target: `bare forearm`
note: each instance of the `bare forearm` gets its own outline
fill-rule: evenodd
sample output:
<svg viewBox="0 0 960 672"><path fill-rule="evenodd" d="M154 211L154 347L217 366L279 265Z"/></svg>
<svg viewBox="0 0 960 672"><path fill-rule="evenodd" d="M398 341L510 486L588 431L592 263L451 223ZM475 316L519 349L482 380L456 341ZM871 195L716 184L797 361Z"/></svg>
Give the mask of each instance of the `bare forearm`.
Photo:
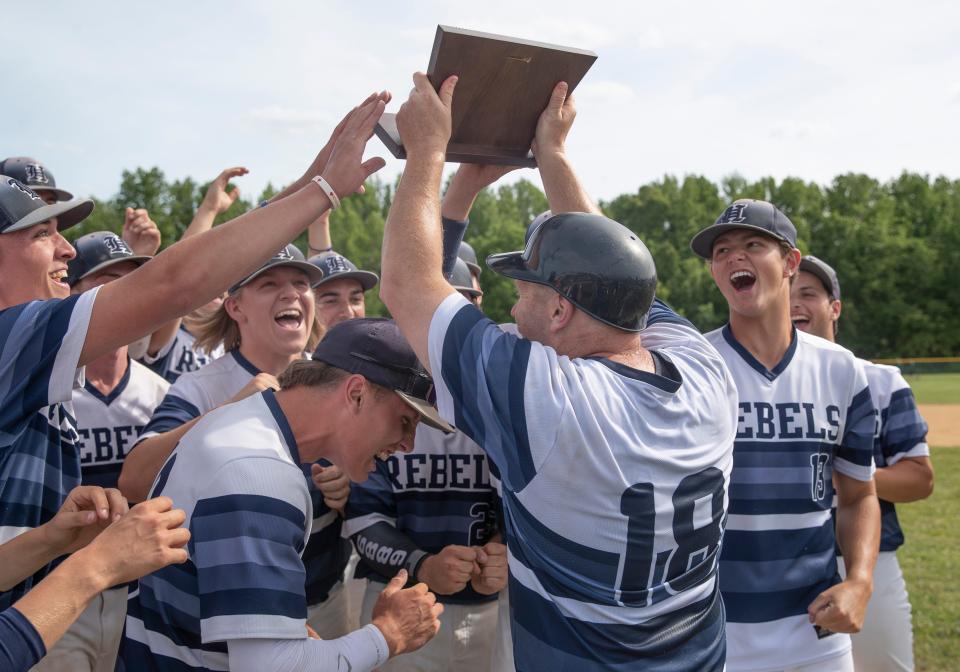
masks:
<svg viewBox="0 0 960 672"><path fill-rule="evenodd" d="M23 580L28 577L63 553L62 549L57 548L49 542L43 526L28 530L0 546L0 591L7 591Z"/></svg>
<svg viewBox="0 0 960 672"><path fill-rule="evenodd" d="M876 469L875 476L877 494L879 498L889 502L898 503L912 502L928 498L933 492L934 476L931 461L926 457L919 458L904 458L892 466Z"/></svg>
<svg viewBox="0 0 960 672"><path fill-rule="evenodd" d="M539 169L550 209L555 214L570 212L582 212L602 214L601 210L593 201L582 186L565 154L561 152L551 152L537 157Z"/></svg>
<svg viewBox="0 0 960 672"><path fill-rule="evenodd" d="M840 476L839 481L840 489L837 513L837 538L842 551L848 580L857 580L866 581L872 584L872 577L879 547L880 535L880 513L878 501L872 484L857 484L855 493L844 493L844 480L853 481Z"/></svg>
<svg viewBox="0 0 960 672"><path fill-rule="evenodd" d="M332 242L330 232L329 211L326 211L309 226L308 231L308 240L309 256L332 249Z"/></svg>
<svg viewBox="0 0 960 672"><path fill-rule="evenodd" d="M31 623L40 635L48 652L80 615L95 596L111 585L99 572L92 559L80 551L69 557L49 575L14 605Z"/></svg>
<svg viewBox="0 0 960 672"><path fill-rule="evenodd" d="M261 263L297 236L330 204L320 188L310 185L298 193L268 208L258 208L208 232L181 241L135 271L102 287L98 296L80 361L83 365L116 348L152 332L168 321L182 316L220 295L234 282L255 270Z"/></svg>
<svg viewBox="0 0 960 672"><path fill-rule="evenodd" d="M440 226L440 204L439 191L443 165L443 156L434 156L409 159L386 222L382 252L382 268L381 297L405 333L417 325L423 328L435 306L427 306L441 293L440 299L452 290L442 278L442 234ZM418 351L422 362L424 353ZM416 351L418 346L410 341Z"/></svg>
<svg viewBox="0 0 960 672"><path fill-rule="evenodd" d="M181 240L206 232L213 228L214 221L217 213L212 209L202 203L196 212L193 218L187 228L182 235L180 239Z"/></svg>
<svg viewBox="0 0 960 672"><path fill-rule="evenodd" d="M480 190L468 186L463 184L455 178L451 182L446 192L443 197L441 208L441 213L443 217L454 220L463 221L468 219L471 209Z"/></svg>
<svg viewBox="0 0 960 672"><path fill-rule="evenodd" d="M196 423L201 418L196 418L170 431L147 438L141 442L126 456L118 482L118 487L126 498L132 502L140 502L146 500L157 474L180 440Z"/></svg>

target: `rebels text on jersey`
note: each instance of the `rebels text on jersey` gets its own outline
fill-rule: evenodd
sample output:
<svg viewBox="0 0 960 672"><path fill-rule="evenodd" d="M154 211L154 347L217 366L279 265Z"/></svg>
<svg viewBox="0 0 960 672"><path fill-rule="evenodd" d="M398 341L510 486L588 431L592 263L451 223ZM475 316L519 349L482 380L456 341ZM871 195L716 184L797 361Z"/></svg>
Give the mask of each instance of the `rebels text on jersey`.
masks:
<svg viewBox="0 0 960 672"><path fill-rule="evenodd" d="M721 670L725 653L723 608L717 585L716 568L726 509L726 493L736 429L736 388L720 356L696 330L662 303L655 303L642 338L645 347L660 354L664 376L643 372L603 359L575 359L559 356L553 349L504 332L458 294L452 294L439 305L430 325L429 350L441 414L478 443L488 454L502 481L504 525L509 554L511 623L517 669L594 671L635 669L641 663L654 670Z"/></svg>
<svg viewBox="0 0 960 672"><path fill-rule="evenodd" d="M116 488L123 461L139 434L166 393L169 384L140 363L128 359L126 372L114 390L109 395L104 395L88 381L73 392L73 405L76 416L82 478L83 485L95 485L106 488Z"/></svg>
<svg viewBox="0 0 960 672"><path fill-rule="evenodd" d="M183 374L198 370L223 354L222 347L218 347L213 353L207 353L194 347L196 338L181 325L173 339L154 356L146 355L141 359L145 365L172 384Z"/></svg>
<svg viewBox="0 0 960 672"><path fill-rule="evenodd" d="M730 488L730 506L720 565L720 584L727 612L728 670L778 670L843 655L851 646L847 634L819 635L807 618L807 607L820 593L840 581L835 558L835 537L831 514L834 471L859 481L871 480L874 469L872 455L874 412L863 370L849 351L825 340L794 329L792 342L781 362L770 371L740 345L728 326L706 335L729 366L738 388L738 426Z"/></svg>
<svg viewBox="0 0 960 672"><path fill-rule="evenodd" d="M481 546L488 542L495 531L494 514L495 493L491 485L486 454L461 431L448 435L424 425L418 425L412 453L391 455L386 461L377 460L376 469L364 483L352 485L343 528L345 536L351 537L378 522L387 522L408 537L420 549L429 553L438 553L448 545ZM497 600L497 595L479 595L469 585L454 595L437 595L440 602L467 604ZM402 553L391 564L403 564L407 559L407 551L359 546L360 558L371 557L388 552ZM389 578L378 574L362 561L357 568L356 578L372 578L384 584Z"/></svg>
<svg viewBox="0 0 960 672"><path fill-rule="evenodd" d="M72 389L83 380L77 372L97 289L61 300L35 301L0 310L0 544L29 529L40 526L56 514L70 490L80 484L80 464L76 446L78 436L71 401ZM0 595L0 611L10 606L47 573L46 568Z"/></svg>

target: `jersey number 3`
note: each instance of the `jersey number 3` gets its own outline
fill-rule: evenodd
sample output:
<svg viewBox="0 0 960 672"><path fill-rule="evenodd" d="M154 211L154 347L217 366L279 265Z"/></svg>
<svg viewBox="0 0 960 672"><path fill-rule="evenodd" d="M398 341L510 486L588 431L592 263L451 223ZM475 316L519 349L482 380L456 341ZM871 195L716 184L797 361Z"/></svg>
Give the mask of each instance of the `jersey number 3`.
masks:
<svg viewBox="0 0 960 672"><path fill-rule="evenodd" d="M672 549L661 551L654 558L655 516L654 486L651 482L631 485L621 496L621 511L628 519L628 534L622 576L620 583L620 600L625 606L645 607L698 584L710 574L719 545L723 519L724 481L722 471L712 467L686 477L678 484L672 498L674 512L672 526L676 546Z"/></svg>

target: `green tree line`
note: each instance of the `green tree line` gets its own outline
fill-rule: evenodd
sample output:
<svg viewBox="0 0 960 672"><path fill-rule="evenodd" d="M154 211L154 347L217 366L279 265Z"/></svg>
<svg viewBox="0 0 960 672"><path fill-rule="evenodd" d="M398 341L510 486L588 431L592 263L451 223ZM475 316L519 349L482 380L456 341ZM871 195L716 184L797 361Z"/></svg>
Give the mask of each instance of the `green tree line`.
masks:
<svg viewBox="0 0 960 672"><path fill-rule="evenodd" d="M825 186L795 178L765 178L752 182L734 174L717 184L701 176L666 177L600 204L606 214L636 232L650 249L658 266L659 295L706 332L726 321L726 304L710 277L708 265L690 252L689 241L698 230L712 222L732 199L747 197L772 201L796 224L801 251L821 257L837 270L842 288L843 308L839 336L840 342L866 358L960 355L960 181L907 173L885 183L863 174L842 174ZM120 231L126 206L147 208L162 232L164 247L176 241L188 225L208 186L188 179L168 181L158 168L124 171L119 190L111 199L98 202L92 217L70 231L72 238L94 230ZM527 224L547 206L544 194L527 180L484 190L476 200L466 238L482 258L491 253L520 249ZM331 215L331 231L335 248L362 268L378 271L383 227L395 186L374 180L367 184L365 193L344 199L342 207ZM495 321L509 321L515 294L511 282L485 269L482 278L485 312ZM256 199L241 197L216 223L231 219L276 192L270 184ZM368 293L368 314L386 313L375 292ZM306 235L294 242L306 251Z"/></svg>

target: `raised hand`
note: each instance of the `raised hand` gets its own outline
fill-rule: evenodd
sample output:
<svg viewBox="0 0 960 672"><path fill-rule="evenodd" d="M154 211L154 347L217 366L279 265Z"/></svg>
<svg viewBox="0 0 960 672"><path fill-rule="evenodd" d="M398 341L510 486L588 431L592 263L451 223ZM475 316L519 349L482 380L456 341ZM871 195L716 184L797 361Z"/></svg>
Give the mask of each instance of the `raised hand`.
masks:
<svg viewBox="0 0 960 672"><path fill-rule="evenodd" d="M147 210L141 208L135 209L127 206L121 237L136 255L154 256L161 245L161 233L155 222L151 219Z"/></svg>
<svg viewBox="0 0 960 672"><path fill-rule="evenodd" d="M158 497L139 504L112 524L76 554L89 560L92 566L101 568L108 585L116 585L136 579L170 564L184 562L189 558L185 547L190 537L189 531L181 526L186 518L183 510L172 508L172 501L166 497Z"/></svg>
<svg viewBox="0 0 960 672"><path fill-rule="evenodd" d="M448 545L435 555L431 555L422 561L417 572L417 579L423 581L436 593L446 595L454 594L464 589L475 572L479 571L477 563L478 548L455 545Z"/></svg>
<svg viewBox="0 0 960 672"><path fill-rule="evenodd" d="M78 486L71 491L55 516L41 528L51 548L57 549L59 554L71 553L85 546L115 520L127 513L129 504L118 489L105 489L98 486Z"/></svg>
<svg viewBox="0 0 960 672"><path fill-rule="evenodd" d="M363 193L363 182L372 174L386 165L382 157L375 157L362 162L363 152L384 109L388 94L374 94L362 105L352 112L344 119L342 128L336 136L323 169L319 172L330 185L340 198L355 193ZM322 158L323 150L315 162L319 162Z"/></svg>
<svg viewBox="0 0 960 672"><path fill-rule="evenodd" d="M572 95L568 95L568 83L560 81L555 87L546 107L541 114L537 124L535 137L532 148L535 156L539 157L546 153L563 153L565 149L565 141L576 115L576 111Z"/></svg>
<svg viewBox="0 0 960 672"><path fill-rule="evenodd" d="M426 584L419 583L409 589L402 589L408 578L406 570L400 570L381 593L373 609L371 621L381 632L388 645L390 655L394 656L420 648L438 632L440 627L439 617L443 610L443 605L438 603L434 594L429 592Z"/></svg>
<svg viewBox="0 0 960 672"><path fill-rule="evenodd" d="M476 592L483 594L495 594L507 587L508 580L508 563L507 548L503 543L489 542L477 551L477 562L479 569L471 578L470 584Z"/></svg>
<svg viewBox="0 0 960 672"><path fill-rule="evenodd" d="M440 154L445 155L446 149L451 133L451 115L453 95L458 79L456 75L449 76L441 86L439 92L435 91L425 73L418 72L413 75L414 87L411 91L408 99L401 107L397 115L397 125L408 159L421 155Z"/></svg>
<svg viewBox="0 0 960 672"><path fill-rule="evenodd" d="M231 179L248 174L249 170L244 167L232 167L224 170L210 183L200 207L207 210L215 216L227 211L237 200L241 192L238 186L229 191L227 189Z"/></svg>
<svg viewBox="0 0 960 672"><path fill-rule="evenodd" d="M350 486L350 481L337 465L323 466L314 463L311 467L311 477L314 484L324 496L324 503L331 509L342 513L349 496Z"/></svg>

